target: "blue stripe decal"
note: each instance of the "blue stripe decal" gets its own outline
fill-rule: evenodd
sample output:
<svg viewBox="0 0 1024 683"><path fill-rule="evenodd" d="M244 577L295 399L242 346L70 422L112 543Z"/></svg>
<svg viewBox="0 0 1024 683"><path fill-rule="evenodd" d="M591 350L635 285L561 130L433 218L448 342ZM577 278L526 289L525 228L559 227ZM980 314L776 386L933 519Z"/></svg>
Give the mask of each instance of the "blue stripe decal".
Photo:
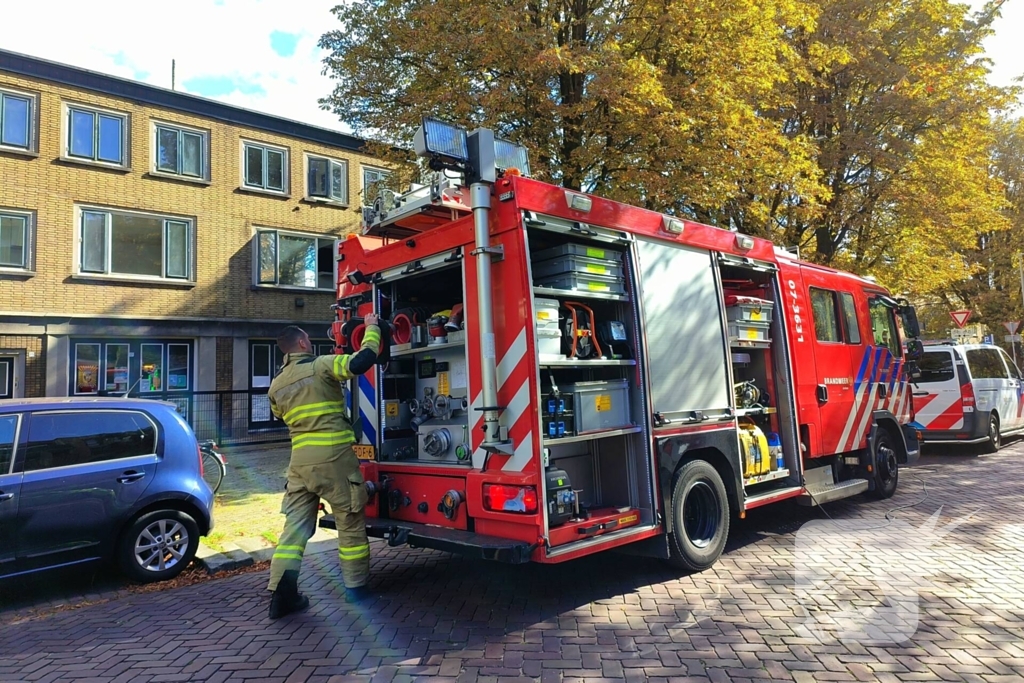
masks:
<svg viewBox="0 0 1024 683"><path fill-rule="evenodd" d="M902 381L901 376L903 368L902 367L902 361L898 360L894 363L894 367L890 381L890 394L895 388L896 384Z"/></svg>
<svg viewBox="0 0 1024 683"><path fill-rule="evenodd" d="M855 391L859 389L863 381L867 368L870 357L871 346L867 347L863 356L859 371L858 371L855 383Z"/></svg>
<svg viewBox="0 0 1024 683"><path fill-rule="evenodd" d="M371 420L367 416L363 410L359 410L360 414L363 433L372 446L377 444L376 436L376 432Z"/></svg>
<svg viewBox="0 0 1024 683"><path fill-rule="evenodd" d="M371 404L375 403L374 398L374 389L366 375L360 375L358 379L359 387L362 393L368 400Z"/></svg>
<svg viewBox="0 0 1024 683"><path fill-rule="evenodd" d="M873 383L877 382L881 367L881 363L884 351L887 350L883 347L877 347L875 351L875 356L874 361L875 367L870 381Z"/></svg>
<svg viewBox="0 0 1024 683"><path fill-rule="evenodd" d="M882 384L887 384L889 380L889 374L893 367L894 358L889 350L885 348L884 355L884 363L882 371L879 375L878 382Z"/></svg>

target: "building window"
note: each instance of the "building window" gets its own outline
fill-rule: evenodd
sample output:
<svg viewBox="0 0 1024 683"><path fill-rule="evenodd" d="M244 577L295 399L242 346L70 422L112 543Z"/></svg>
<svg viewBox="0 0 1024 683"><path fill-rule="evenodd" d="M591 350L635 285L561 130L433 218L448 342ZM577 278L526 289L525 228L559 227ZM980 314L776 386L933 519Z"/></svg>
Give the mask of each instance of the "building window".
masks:
<svg viewBox="0 0 1024 683"><path fill-rule="evenodd" d="M30 270L32 266L31 257L32 231L32 214L27 212L17 212L0 210L0 269L11 268L15 269Z"/></svg>
<svg viewBox="0 0 1024 683"><path fill-rule="evenodd" d="M333 290L335 286L335 239L331 237L322 237L258 229L255 243L256 281L258 285L281 286Z"/></svg>
<svg viewBox="0 0 1024 683"><path fill-rule="evenodd" d="M190 279L192 227L192 221L155 215L83 208L80 212L80 230L81 242L79 271L85 273L123 275L185 280Z"/></svg>
<svg viewBox="0 0 1024 683"><path fill-rule="evenodd" d="M126 144L127 139L128 119L126 114L101 111L71 105L67 106L67 156L75 158L122 166L127 166Z"/></svg>
<svg viewBox="0 0 1024 683"><path fill-rule="evenodd" d="M244 187L265 190L284 194L287 182L288 150L281 148L276 148L244 141L243 145Z"/></svg>
<svg viewBox="0 0 1024 683"><path fill-rule="evenodd" d="M74 364L75 371L74 388L74 394L96 394L99 390L99 373L100 343L78 343L75 345Z"/></svg>
<svg viewBox="0 0 1024 683"><path fill-rule="evenodd" d="M343 204L347 204L348 200L347 162L312 155L307 157L307 195L311 198L318 198Z"/></svg>
<svg viewBox="0 0 1024 683"><path fill-rule="evenodd" d="M182 176L187 178L206 179L207 137L205 132L163 124L154 124L155 147L154 168L156 172Z"/></svg>
<svg viewBox="0 0 1024 683"><path fill-rule="evenodd" d="M6 91L0 91L0 148L11 148L22 151L33 151L34 145L33 124L36 98L30 95Z"/></svg>
<svg viewBox="0 0 1024 683"><path fill-rule="evenodd" d="M380 189L386 186L391 174L390 172L379 169L364 167L362 169L362 188L363 206L372 206L378 194Z"/></svg>
<svg viewBox="0 0 1024 683"><path fill-rule="evenodd" d="M129 361L130 353L128 344L114 343L107 343L106 348L106 377L104 387L108 392L125 395L129 390Z"/></svg>

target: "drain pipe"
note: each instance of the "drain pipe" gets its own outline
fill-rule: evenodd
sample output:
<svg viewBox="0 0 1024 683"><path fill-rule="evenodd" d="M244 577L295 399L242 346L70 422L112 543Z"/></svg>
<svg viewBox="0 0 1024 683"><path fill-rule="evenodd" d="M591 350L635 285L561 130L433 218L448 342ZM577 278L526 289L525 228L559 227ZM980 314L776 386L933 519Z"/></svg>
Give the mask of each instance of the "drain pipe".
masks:
<svg viewBox="0 0 1024 683"><path fill-rule="evenodd" d="M477 182L470 185L470 205L474 218L475 248L472 253L476 261L477 297L477 308L479 319L479 338L481 353L482 407L484 422L484 436L482 447L488 450L505 450L498 447L502 442L499 431L499 409L497 398L496 359L492 289L492 253L501 252L500 248L491 248L489 233L489 214L491 206L491 187L489 183Z"/></svg>

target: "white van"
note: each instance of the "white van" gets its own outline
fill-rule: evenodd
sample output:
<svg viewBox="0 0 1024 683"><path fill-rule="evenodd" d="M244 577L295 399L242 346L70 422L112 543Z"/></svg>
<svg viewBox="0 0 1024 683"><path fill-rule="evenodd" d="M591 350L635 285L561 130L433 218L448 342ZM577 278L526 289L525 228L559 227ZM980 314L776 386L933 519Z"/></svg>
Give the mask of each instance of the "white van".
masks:
<svg viewBox="0 0 1024 683"><path fill-rule="evenodd" d="M1000 448L1002 437L1024 431L1024 383L1015 362L1000 347L983 344L926 344L923 356L919 362L921 377L913 384L913 401L917 423L923 427L924 440L928 443L983 443L985 452L994 452Z"/></svg>

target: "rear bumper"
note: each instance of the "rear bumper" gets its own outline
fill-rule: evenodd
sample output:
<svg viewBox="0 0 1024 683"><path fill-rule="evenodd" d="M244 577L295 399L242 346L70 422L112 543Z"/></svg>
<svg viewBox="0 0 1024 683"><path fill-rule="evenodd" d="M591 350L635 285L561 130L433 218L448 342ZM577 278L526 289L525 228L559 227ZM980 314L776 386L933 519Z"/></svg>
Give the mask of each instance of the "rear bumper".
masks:
<svg viewBox="0 0 1024 683"><path fill-rule="evenodd" d="M535 547L527 542L447 528L393 520L380 520L371 518L367 520L366 528L368 536L387 540L390 546L397 546L407 544L411 547L420 547L455 553L474 558L497 561L512 564L521 564L528 563ZM336 529L333 515L324 515L319 522L321 528Z"/></svg>

